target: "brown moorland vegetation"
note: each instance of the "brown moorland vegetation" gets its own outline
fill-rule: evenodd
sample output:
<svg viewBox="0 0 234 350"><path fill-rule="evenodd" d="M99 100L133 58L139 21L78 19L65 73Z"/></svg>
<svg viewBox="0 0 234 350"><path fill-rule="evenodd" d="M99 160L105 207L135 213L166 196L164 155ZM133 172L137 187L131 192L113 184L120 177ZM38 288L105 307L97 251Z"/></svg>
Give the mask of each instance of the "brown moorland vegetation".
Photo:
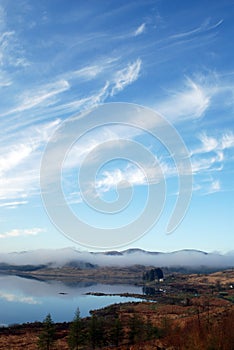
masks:
<svg viewBox="0 0 234 350"><path fill-rule="evenodd" d="M80 332L81 338L79 348L84 350L93 349L145 350L149 349L182 350L234 350L234 334L233 330L234 320L234 292L233 288L234 276L234 270L230 270L207 275L195 274L188 275L176 274L168 276L168 280L160 284L165 293L152 296L150 301L145 300L134 303L126 303L110 306L100 310L93 311L91 317L85 318L81 320L82 327ZM43 323L31 323L33 324L17 325L0 329L0 350L13 350L24 349L33 350L38 349L38 339L43 329ZM53 349L60 350L69 350L68 341L70 329L70 323L54 324L55 332L55 341Z"/></svg>

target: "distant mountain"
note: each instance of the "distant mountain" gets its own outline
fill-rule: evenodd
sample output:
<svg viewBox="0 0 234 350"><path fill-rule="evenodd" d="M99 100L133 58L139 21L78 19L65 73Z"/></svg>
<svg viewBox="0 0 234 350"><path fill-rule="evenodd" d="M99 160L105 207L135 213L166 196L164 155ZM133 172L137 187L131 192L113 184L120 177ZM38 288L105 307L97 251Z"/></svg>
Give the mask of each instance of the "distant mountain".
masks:
<svg viewBox="0 0 234 350"><path fill-rule="evenodd" d="M182 252L184 253L188 252L190 254L194 253L197 254L208 255L209 253L199 250L189 249L185 249L178 251L174 251L169 254L177 254Z"/></svg>
<svg viewBox="0 0 234 350"><path fill-rule="evenodd" d="M207 253L202 251L186 249L167 253L153 252L146 251L138 248L121 251L91 252L79 251L73 248L63 248L65 249L51 250L41 250L7 253L0 254L0 271L6 270L8 265L16 269L16 266L23 266L27 265L33 270L35 266L62 267L66 266L83 269L92 269L101 266L127 266L138 265L162 267L170 267L197 268L201 267L214 268L227 268L234 267L234 252L226 254L214 253Z"/></svg>
<svg viewBox="0 0 234 350"><path fill-rule="evenodd" d="M168 253L152 252L146 251L138 248L121 251L91 252L79 251L73 248L63 248L65 249L51 250L53 249L18 252L6 254L0 254L0 273L6 273L11 270L14 273L21 271L33 271L42 268L54 269L55 268L78 269L82 270L87 269L91 270L98 267L113 266L126 267L136 265L151 266L167 268L177 271L208 271L234 267L234 252L226 254L212 253L207 253L202 251L186 249Z"/></svg>
<svg viewBox="0 0 234 350"><path fill-rule="evenodd" d="M109 252L99 253L102 254L109 256L121 256L124 254L122 252L116 251L107 251Z"/></svg>
<svg viewBox="0 0 234 350"><path fill-rule="evenodd" d="M128 249L123 251L122 253L123 255L126 254L131 254L140 253L154 255L163 254L165 253L159 252L146 251L138 248L131 248L133 249Z"/></svg>

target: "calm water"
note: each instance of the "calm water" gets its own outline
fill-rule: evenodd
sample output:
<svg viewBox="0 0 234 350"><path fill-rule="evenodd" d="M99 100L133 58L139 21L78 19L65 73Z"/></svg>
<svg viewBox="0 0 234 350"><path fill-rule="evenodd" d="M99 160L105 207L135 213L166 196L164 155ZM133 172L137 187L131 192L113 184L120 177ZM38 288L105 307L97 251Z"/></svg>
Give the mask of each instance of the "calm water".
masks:
<svg viewBox="0 0 234 350"><path fill-rule="evenodd" d="M127 298L116 296L100 296L84 295L88 292L117 293L142 293L142 288L130 285L114 285L92 284L67 284L57 281L53 281L47 282L13 276L0 276L0 325L6 325L16 323L20 323L38 321L42 321L48 313L51 313L53 321L58 322L69 321L73 319L75 310L79 307L82 317L89 315L89 310L97 309L115 303L130 301L137 301L133 298ZM58 294L60 293L68 293L66 294Z"/></svg>

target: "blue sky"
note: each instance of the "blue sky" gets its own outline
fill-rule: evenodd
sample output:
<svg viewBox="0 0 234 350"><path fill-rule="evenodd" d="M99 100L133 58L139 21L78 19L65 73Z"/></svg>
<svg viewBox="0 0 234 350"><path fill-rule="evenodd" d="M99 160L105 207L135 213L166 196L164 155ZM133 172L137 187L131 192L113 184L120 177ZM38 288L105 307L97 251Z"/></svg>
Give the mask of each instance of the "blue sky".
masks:
<svg viewBox="0 0 234 350"><path fill-rule="evenodd" d="M142 105L158 112L176 128L188 148L193 171L193 193L189 208L180 226L170 235L165 234L168 219L176 201L178 190L178 181L168 152L149 135L136 133L128 128L103 128L88 136L76 148L76 156L70 155L65 163L64 192L68 202L77 215L97 226L126 224L128 217L132 220L137 216L146 197L146 185L142 173L137 167L122 160L109 163L96 180L100 195L107 201L116 197L115 187L120 180L127 180L133 187L136 196L128 210L117 218L108 218L90 213L90 209L85 207L76 184L76 172L80 165L80 160L89 150L107 140L123 137L140 142L151 151L159 161L167 183L167 196L165 206L158 223L143 237L127 246L158 251L171 251L179 249L195 249L226 252L234 249L233 189L234 139L233 117L234 105L234 59L233 24L234 6L233 1L168 1L72 1L58 0L34 2L25 0L13 1L1 0L0 5L0 233L1 252L17 251L41 248L59 248L69 246L86 249L67 238L56 229L49 219L43 205L40 192L40 165L45 146L61 123L76 114L107 102L124 102Z"/></svg>

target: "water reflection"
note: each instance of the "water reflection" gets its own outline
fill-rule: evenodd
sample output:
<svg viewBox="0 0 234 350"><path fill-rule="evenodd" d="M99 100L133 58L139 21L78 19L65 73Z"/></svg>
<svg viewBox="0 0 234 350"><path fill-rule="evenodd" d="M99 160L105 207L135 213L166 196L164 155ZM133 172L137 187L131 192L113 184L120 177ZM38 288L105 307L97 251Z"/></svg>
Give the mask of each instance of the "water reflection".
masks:
<svg viewBox="0 0 234 350"><path fill-rule="evenodd" d="M89 315L89 311L103 307L113 303L117 303L127 301L135 301L135 298L125 298L118 296L94 296L85 294L92 292L109 294L128 293L141 293L141 287L129 285L109 285L79 282L80 283L68 282L64 283L60 281L43 281L35 279L23 278L15 276L0 276L0 324L7 324L40 321L44 319L45 315L50 312L54 321L57 322L69 321L73 318L75 309L79 306L82 317Z"/></svg>

